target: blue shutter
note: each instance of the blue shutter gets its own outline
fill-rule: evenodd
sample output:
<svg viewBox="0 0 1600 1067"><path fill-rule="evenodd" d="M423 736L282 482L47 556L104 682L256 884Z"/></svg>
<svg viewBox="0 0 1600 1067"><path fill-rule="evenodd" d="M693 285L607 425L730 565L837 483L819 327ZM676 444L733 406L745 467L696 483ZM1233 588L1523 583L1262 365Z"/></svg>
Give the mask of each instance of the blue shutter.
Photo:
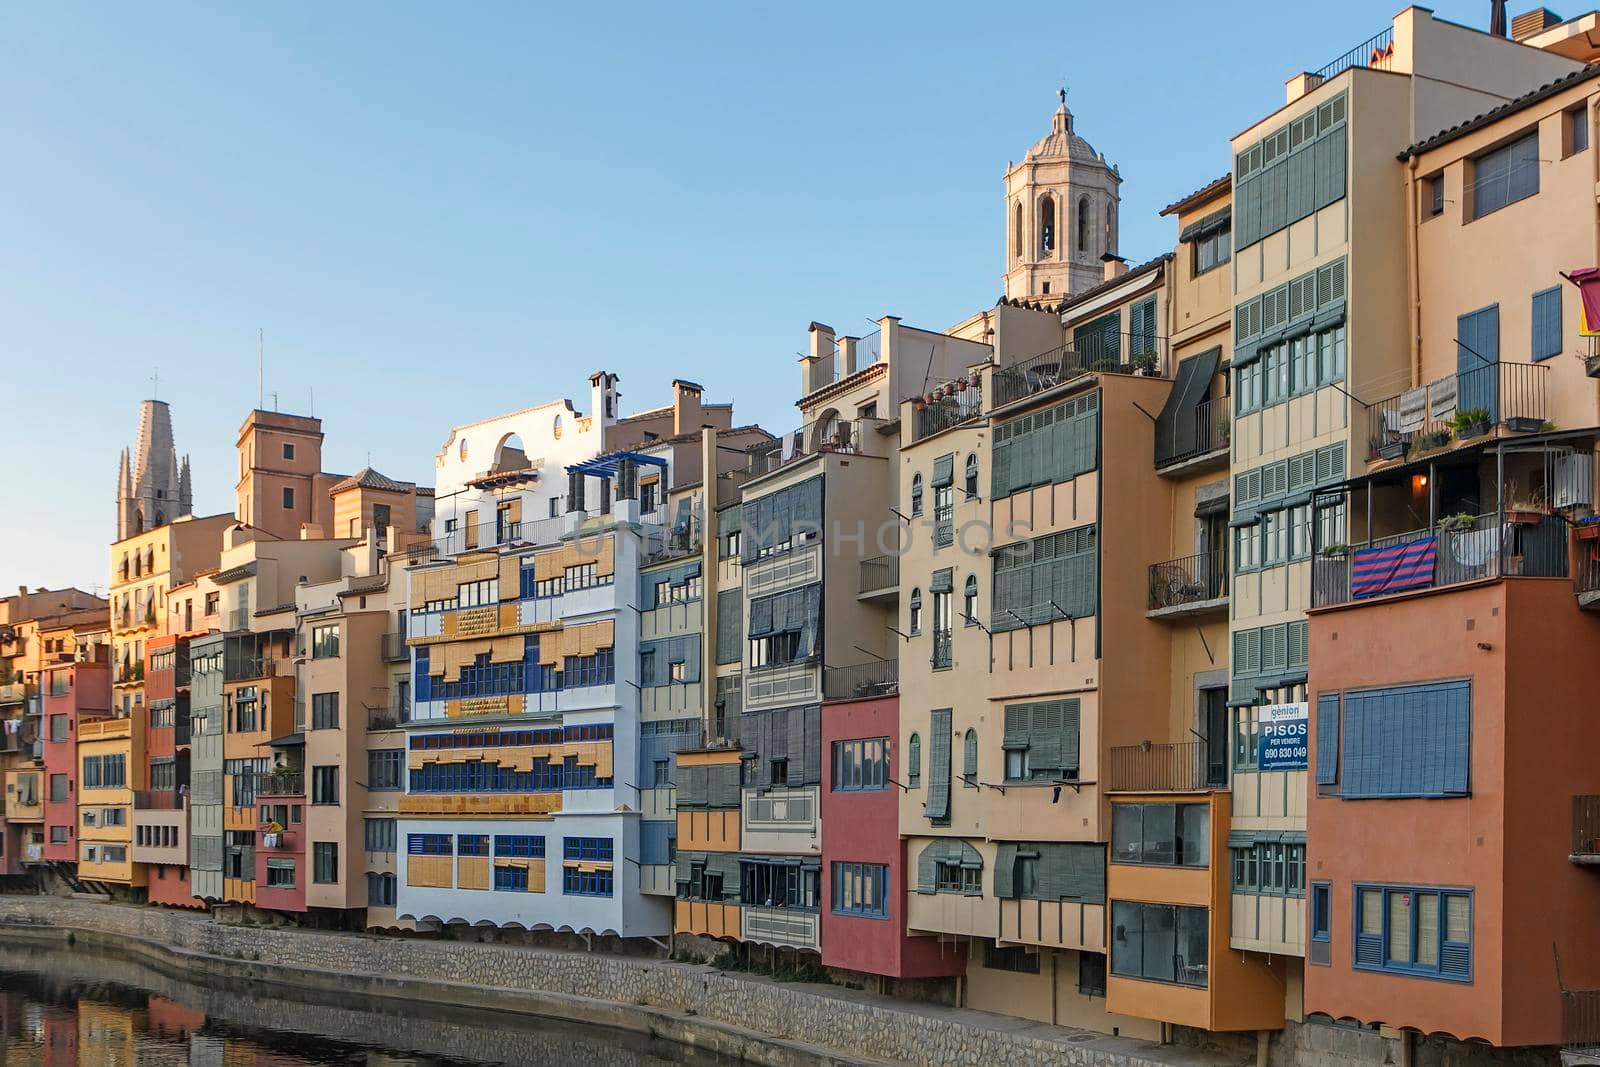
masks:
<svg viewBox="0 0 1600 1067"><path fill-rule="evenodd" d="M1490 306L1458 317L1457 334L1458 395L1457 410L1482 409L1488 411L1490 423L1499 422L1498 399L1499 324L1498 305Z"/></svg>
<svg viewBox="0 0 1600 1067"><path fill-rule="evenodd" d="M1531 359L1537 362L1560 354L1562 344L1561 311L1561 286L1554 286L1532 295L1532 336Z"/></svg>
<svg viewBox="0 0 1600 1067"><path fill-rule="evenodd" d="M1340 697L1338 693L1319 694L1317 705L1317 716L1316 785L1333 785L1338 782L1340 723Z"/></svg>

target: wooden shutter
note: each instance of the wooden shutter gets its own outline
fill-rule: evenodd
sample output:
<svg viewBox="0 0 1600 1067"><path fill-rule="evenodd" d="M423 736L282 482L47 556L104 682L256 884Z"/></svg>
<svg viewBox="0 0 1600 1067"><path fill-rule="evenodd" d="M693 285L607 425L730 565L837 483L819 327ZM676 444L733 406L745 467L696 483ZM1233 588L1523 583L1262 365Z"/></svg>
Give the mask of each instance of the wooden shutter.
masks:
<svg viewBox="0 0 1600 1067"><path fill-rule="evenodd" d="M916 892L920 894L932 894L936 892L937 882L937 865L944 857L946 845L944 841L932 841L924 847L918 858Z"/></svg>
<svg viewBox="0 0 1600 1067"><path fill-rule="evenodd" d="M1083 903L1101 904L1105 903L1106 855L1104 845L1088 843L1039 844L1039 897L1046 900L1065 900Z"/></svg>
<svg viewBox="0 0 1600 1067"><path fill-rule="evenodd" d="M1018 848L1017 844L1003 843L998 846L994 869L994 896L999 899L1016 899L1016 890L1014 884L1014 877Z"/></svg>
<svg viewBox="0 0 1600 1067"><path fill-rule="evenodd" d="M929 790L925 814L930 821L942 821L949 818L952 737L952 710L947 708L933 710L930 714Z"/></svg>
<svg viewBox="0 0 1600 1067"><path fill-rule="evenodd" d="M1339 757L1341 726L1341 704L1340 695L1336 693L1326 693L1318 696L1315 728L1317 737L1315 779L1318 785L1335 785L1338 781Z"/></svg>

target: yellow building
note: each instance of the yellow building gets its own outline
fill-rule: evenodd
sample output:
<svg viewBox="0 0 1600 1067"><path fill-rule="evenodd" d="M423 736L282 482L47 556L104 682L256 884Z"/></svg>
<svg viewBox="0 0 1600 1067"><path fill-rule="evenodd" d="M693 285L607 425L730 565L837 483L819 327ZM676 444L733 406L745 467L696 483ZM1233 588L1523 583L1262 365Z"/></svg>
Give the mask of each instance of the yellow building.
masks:
<svg viewBox="0 0 1600 1067"><path fill-rule="evenodd" d="M145 883L144 867L132 861L134 791L146 788L144 723L138 719L117 718L78 723L78 763L79 879L88 883L142 887Z"/></svg>

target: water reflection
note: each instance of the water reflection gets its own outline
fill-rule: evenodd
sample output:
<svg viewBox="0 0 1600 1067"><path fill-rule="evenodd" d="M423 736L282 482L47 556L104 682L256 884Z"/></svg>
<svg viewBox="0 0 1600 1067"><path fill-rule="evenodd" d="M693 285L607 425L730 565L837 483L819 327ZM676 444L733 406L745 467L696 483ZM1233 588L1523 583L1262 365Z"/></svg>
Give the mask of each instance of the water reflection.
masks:
<svg viewBox="0 0 1600 1067"><path fill-rule="evenodd" d="M493 1064L559 1064L652 1067L669 1065L722 1066L733 1061L659 1040L605 1029L572 1026L520 1015L438 1007L359 996L295 995L292 990L246 981L219 981L211 985L192 985L145 966L86 950L0 944L0 1067L309 1067L315 1065L378 1067L481 1067Z"/></svg>

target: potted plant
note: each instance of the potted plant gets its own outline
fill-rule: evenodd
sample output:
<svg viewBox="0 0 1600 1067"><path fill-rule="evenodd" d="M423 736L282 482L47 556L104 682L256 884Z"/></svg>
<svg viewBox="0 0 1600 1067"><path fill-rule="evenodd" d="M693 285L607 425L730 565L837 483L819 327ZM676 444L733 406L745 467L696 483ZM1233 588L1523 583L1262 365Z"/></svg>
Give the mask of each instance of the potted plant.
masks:
<svg viewBox="0 0 1600 1067"><path fill-rule="evenodd" d="M1438 524L1441 531L1450 532L1470 530L1474 523L1474 516L1466 512L1463 512L1440 519Z"/></svg>
<svg viewBox="0 0 1600 1067"><path fill-rule="evenodd" d="M1549 513L1549 508L1542 492L1534 492L1526 496L1518 494L1516 480L1512 480L1508 486L1509 503L1505 504L1505 516L1507 522L1520 525L1538 525Z"/></svg>
<svg viewBox="0 0 1600 1067"><path fill-rule="evenodd" d="M1134 357L1133 366L1141 376L1157 376L1158 357L1153 353L1145 353Z"/></svg>
<svg viewBox="0 0 1600 1067"><path fill-rule="evenodd" d="M1446 447L1452 439L1452 432L1446 427L1419 435L1416 442L1419 451L1429 450Z"/></svg>
<svg viewBox="0 0 1600 1067"><path fill-rule="evenodd" d="M1584 360L1586 375L1592 378L1600 378L1600 354L1586 356Z"/></svg>
<svg viewBox="0 0 1600 1067"><path fill-rule="evenodd" d="M1227 445L1231 443L1231 421L1228 416L1224 416L1218 420L1217 429L1218 437L1223 445Z"/></svg>
<svg viewBox="0 0 1600 1067"><path fill-rule="evenodd" d="M1595 541L1600 539L1600 515L1589 515L1577 520L1575 524L1576 534L1579 540Z"/></svg>
<svg viewBox="0 0 1600 1067"><path fill-rule="evenodd" d="M1094 362L1090 368L1092 371L1104 373L1109 371L1114 373L1121 372L1122 368L1118 360L1110 358L1103 358Z"/></svg>
<svg viewBox="0 0 1600 1067"><path fill-rule="evenodd" d="M1378 455L1385 460L1391 460L1404 458L1410 450L1411 442L1409 436L1393 434L1386 437L1378 446Z"/></svg>
<svg viewBox="0 0 1600 1067"><path fill-rule="evenodd" d="M1322 550L1322 554L1326 557L1341 557L1347 555L1348 551L1348 546L1343 543L1336 543L1325 546Z"/></svg>
<svg viewBox="0 0 1600 1067"><path fill-rule="evenodd" d="M1508 430L1521 433L1531 433L1541 431L1544 421L1536 417L1526 416L1509 416L1504 421Z"/></svg>
<svg viewBox="0 0 1600 1067"><path fill-rule="evenodd" d="M1489 432L1490 425L1488 410L1481 408L1458 409L1452 420L1452 425L1457 437L1464 439L1483 435Z"/></svg>

